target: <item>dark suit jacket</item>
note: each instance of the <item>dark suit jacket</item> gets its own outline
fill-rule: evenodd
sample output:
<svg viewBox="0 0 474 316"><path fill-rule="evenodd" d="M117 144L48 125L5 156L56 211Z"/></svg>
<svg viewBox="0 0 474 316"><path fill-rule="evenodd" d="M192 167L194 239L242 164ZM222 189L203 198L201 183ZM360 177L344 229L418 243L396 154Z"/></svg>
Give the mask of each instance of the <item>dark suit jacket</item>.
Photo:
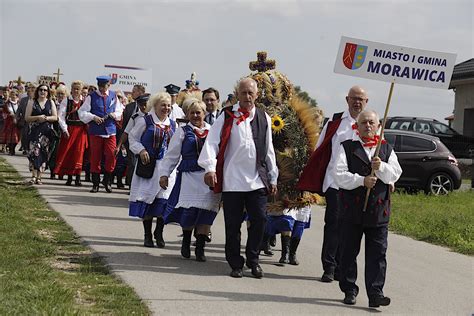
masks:
<svg viewBox="0 0 474 316"><path fill-rule="evenodd" d="M125 107L123 114L123 122L122 124L124 130L126 127L131 117L137 110L137 106L136 102L132 102L128 104Z"/></svg>
<svg viewBox="0 0 474 316"><path fill-rule="evenodd" d="M21 99L19 103L18 109L16 113L16 117L17 121L20 126L24 126L26 122L25 123L26 109L28 103L29 97L27 96Z"/></svg>

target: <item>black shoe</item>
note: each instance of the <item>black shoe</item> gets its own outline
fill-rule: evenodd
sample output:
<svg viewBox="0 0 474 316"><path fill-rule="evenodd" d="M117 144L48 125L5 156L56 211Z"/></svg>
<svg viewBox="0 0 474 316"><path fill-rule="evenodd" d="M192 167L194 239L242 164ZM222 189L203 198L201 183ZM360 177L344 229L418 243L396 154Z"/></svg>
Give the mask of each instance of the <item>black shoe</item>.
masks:
<svg viewBox="0 0 474 316"><path fill-rule="evenodd" d="M150 233L149 235L145 234L144 239L144 247L146 247L153 248L154 246L152 235Z"/></svg>
<svg viewBox="0 0 474 316"><path fill-rule="evenodd" d="M352 292L348 292L346 293L344 298L343 303L349 305L354 305L356 302L356 295Z"/></svg>
<svg viewBox="0 0 474 316"><path fill-rule="evenodd" d="M164 221L163 218L159 217L157 218L157 222L155 230L153 234L156 240L156 244L158 248L164 248L165 246L165 242L163 236Z"/></svg>
<svg viewBox="0 0 474 316"><path fill-rule="evenodd" d="M68 178L65 184L67 186L71 186L72 184L72 176L68 176Z"/></svg>
<svg viewBox="0 0 474 316"><path fill-rule="evenodd" d="M192 231L188 230L187 231L183 231L182 237L183 237L182 241L181 250L181 254L184 258L189 259L191 255L191 252L190 247Z"/></svg>
<svg viewBox="0 0 474 316"><path fill-rule="evenodd" d="M241 268L235 268L237 269L232 269L232 270L230 274L231 277L236 278L242 278L243 276L243 272Z"/></svg>
<svg viewBox="0 0 474 316"><path fill-rule="evenodd" d="M271 249L269 239L270 241L271 236L267 234L264 234L263 241L262 239L261 252L262 250L264 254L268 256L273 256L274 254L272 250Z"/></svg>
<svg viewBox="0 0 474 316"><path fill-rule="evenodd" d="M76 176L75 183L74 185L77 187L81 187L82 185L80 178L77 178Z"/></svg>
<svg viewBox="0 0 474 316"><path fill-rule="evenodd" d="M291 238L290 236L283 236L282 234L281 239L282 246L281 259L280 257L279 263L289 263L289 262L290 242Z"/></svg>
<svg viewBox="0 0 474 316"><path fill-rule="evenodd" d="M112 189L111 184L110 182L112 178L110 173L105 173L104 176L102 183L103 184L105 189L107 193L112 193Z"/></svg>
<svg viewBox="0 0 474 316"><path fill-rule="evenodd" d="M91 188L90 193L97 193L99 190L99 185L95 185L95 183L92 187L92 190Z"/></svg>
<svg viewBox="0 0 474 316"><path fill-rule="evenodd" d="M324 272L321 278L321 282L328 283L333 282L334 280L334 273L326 272Z"/></svg>
<svg viewBox="0 0 474 316"><path fill-rule="evenodd" d="M212 232L210 231L206 237L206 242L210 243L212 240Z"/></svg>
<svg viewBox="0 0 474 316"><path fill-rule="evenodd" d="M392 300L388 297L384 296L377 296L379 297L375 297L369 298L369 307L375 307L386 306L390 305L391 301Z"/></svg>
<svg viewBox="0 0 474 316"><path fill-rule="evenodd" d="M276 245L276 235L273 235L270 239L270 241L269 239L270 245L271 247L275 247Z"/></svg>
<svg viewBox="0 0 474 316"><path fill-rule="evenodd" d="M207 258L205 256L205 251L204 251L206 240L207 235L199 234L198 236L197 234L196 246L195 251L196 261L201 262L206 262L207 260Z"/></svg>
<svg viewBox="0 0 474 316"><path fill-rule="evenodd" d="M263 277L264 275L264 273L262 269L259 264L257 264L251 267L251 272L254 277L259 279Z"/></svg>
<svg viewBox="0 0 474 316"><path fill-rule="evenodd" d="M295 238L291 238L289 256L289 263L292 265L299 265L299 261L297 260L296 253L300 240L301 239L297 238L293 237Z"/></svg>

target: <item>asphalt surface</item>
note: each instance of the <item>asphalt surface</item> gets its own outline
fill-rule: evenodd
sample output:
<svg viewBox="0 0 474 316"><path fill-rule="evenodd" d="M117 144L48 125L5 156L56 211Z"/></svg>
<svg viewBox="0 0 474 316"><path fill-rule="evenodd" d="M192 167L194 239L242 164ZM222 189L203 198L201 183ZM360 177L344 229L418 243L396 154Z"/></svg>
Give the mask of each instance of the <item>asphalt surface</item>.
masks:
<svg viewBox="0 0 474 316"><path fill-rule="evenodd" d="M234 279L229 276L230 269L225 260L224 251L224 229L222 212L218 215L212 229L214 239L206 247L207 263L202 263L180 257L180 227L172 225L165 226L166 249L143 248L143 229L140 220L128 217L128 196L126 191L115 190L109 195L103 189L97 194L89 194L91 183L86 183L80 188L64 186L65 181L49 180L49 171L41 186L36 186L42 196L92 249L104 258L114 273L135 289L136 293L148 304L152 312L157 315L172 314L194 315L209 314L215 315L254 314L267 315L326 314L350 315L382 312L386 314L401 314L472 315L474 311L474 291L473 282L474 262L472 257L454 253L447 249L394 234L389 234L388 261L387 277L384 291L392 300L391 306L374 309L369 308L364 285L364 251L358 256L359 274L358 284L361 289L355 306L349 306L342 303L343 295L336 282L326 283L319 282L322 270L320 261L324 208L314 206L311 228L306 230L298 250L299 266L277 264L280 254L280 241L278 240L275 255L271 257L261 257L261 264L265 274L264 279L254 279L247 269L242 279ZM30 177L25 156L3 156L26 180ZM246 228L242 225L242 241L246 241Z"/></svg>

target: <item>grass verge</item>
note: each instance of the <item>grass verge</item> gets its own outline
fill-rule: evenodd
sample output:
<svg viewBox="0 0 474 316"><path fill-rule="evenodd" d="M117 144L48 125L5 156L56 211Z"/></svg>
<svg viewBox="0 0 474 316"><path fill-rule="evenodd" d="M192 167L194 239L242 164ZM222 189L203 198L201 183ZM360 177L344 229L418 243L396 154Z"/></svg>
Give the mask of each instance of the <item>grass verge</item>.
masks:
<svg viewBox="0 0 474 316"><path fill-rule="evenodd" d="M47 204L33 187L26 185L14 169L0 157L0 221L0 315L28 315L35 314L54 315L99 314L126 315L149 315L150 312L145 304L140 300L132 289L110 273L101 258L91 253L90 249L84 246L68 225L52 210L48 209Z"/></svg>
<svg viewBox="0 0 474 316"><path fill-rule="evenodd" d="M469 255L474 255L474 192L470 191L456 191L444 196L440 196L426 195L422 193L416 194L396 193L392 195L392 213L390 225L390 229L397 233L409 236L416 239L448 247L457 252Z"/></svg>

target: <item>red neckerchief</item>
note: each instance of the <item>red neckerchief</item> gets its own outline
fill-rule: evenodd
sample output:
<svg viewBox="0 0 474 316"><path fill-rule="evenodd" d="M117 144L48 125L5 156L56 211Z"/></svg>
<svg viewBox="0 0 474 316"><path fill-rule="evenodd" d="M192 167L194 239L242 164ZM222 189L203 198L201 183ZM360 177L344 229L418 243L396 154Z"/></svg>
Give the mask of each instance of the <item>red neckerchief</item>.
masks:
<svg viewBox="0 0 474 316"><path fill-rule="evenodd" d="M199 138L206 138L208 134L209 130L205 129L202 133L197 129L193 129L194 134Z"/></svg>
<svg viewBox="0 0 474 316"><path fill-rule="evenodd" d="M374 135L374 137L362 137L357 129L357 125L355 122L352 126L352 130L356 130L356 134L360 137L363 142L363 147L367 147L371 148L376 147L380 138L380 135ZM387 143L385 139L382 139L381 143L383 144Z"/></svg>
<svg viewBox="0 0 474 316"><path fill-rule="evenodd" d="M236 124L238 125L242 122L246 120L249 117L250 113L251 112L246 109L239 108L238 111L242 115L238 116L235 116L232 111L227 111L232 118L237 120Z"/></svg>

